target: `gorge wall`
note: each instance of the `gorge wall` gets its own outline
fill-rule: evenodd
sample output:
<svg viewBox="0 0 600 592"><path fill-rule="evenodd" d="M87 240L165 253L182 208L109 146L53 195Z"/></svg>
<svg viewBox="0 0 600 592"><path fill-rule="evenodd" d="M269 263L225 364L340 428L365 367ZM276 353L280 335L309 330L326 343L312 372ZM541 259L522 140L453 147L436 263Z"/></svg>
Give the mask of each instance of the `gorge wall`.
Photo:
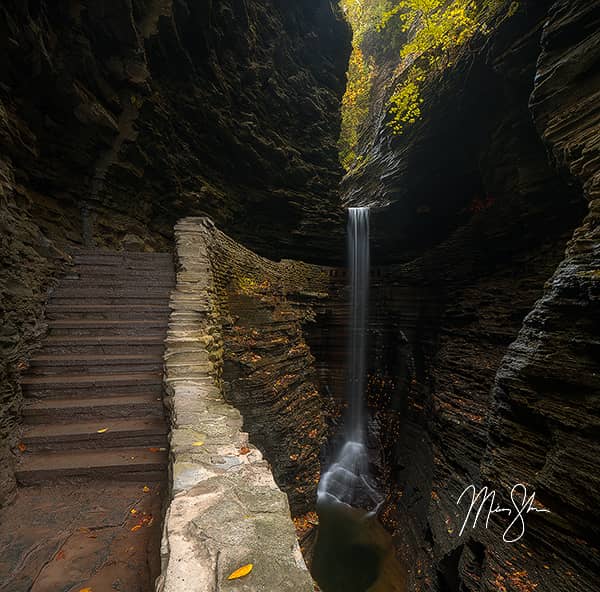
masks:
<svg viewBox="0 0 600 592"><path fill-rule="evenodd" d="M208 215L239 240L276 258L283 255L325 259L335 257L342 229L336 190L341 176L336 147L339 124L339 102L344 89L350 33L336 6L322 0L290 4L279 0L204 2L137 0L56 3L44 1L4 2L0 8L0 209L2 268L0 295L2 314L0 422L0 502L8 499L12 486L9 447L14 444L20 405L17 372L43 331L42 312L48 288L67 262L69 244L92 244L109 249L170 250L174 221L186 214Z"/></svg>
<svg viewBox="0 0 600 592"><path fill-rule="evenodd" d="M597 440L599 387L597 370L598 300L598 91L599 3L561 2L549 3L520 2L519 10L426 87L423 119L399 137L387 129L386 89L376 83L370 117L362 137L362 164L343 181L347 203L372 206L375 261L381 266L372 285L371 351L371 395L384 383L392 396L377 402L386 459L381 473L392 484L383 517L410 569L411 586L416 590L506 590L515 591L592 589L600 558L593 498L598 493ZM459 535L468 504L455 504L466 485L489 486L506 502L515 483L524 483L550 513L529 515L525 537L513 545L501 541L507 520L493 519L489 529L479 528ZM387 343L385 358L377 357L378 343Z"/></svg>

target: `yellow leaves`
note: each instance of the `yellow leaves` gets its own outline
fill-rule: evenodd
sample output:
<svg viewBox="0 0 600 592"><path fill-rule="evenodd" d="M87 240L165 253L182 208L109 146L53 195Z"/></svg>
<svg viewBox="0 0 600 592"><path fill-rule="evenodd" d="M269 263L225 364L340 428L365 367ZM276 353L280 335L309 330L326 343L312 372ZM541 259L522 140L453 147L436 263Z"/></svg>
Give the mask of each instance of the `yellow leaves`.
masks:
<svg viewBox="0 0 600 592"><path fill-rule="evenodd" d="M414 123L421 117L421 110L420 105L422 101L420 94L420 88L419 83L424 77L423 71L419 69L415 69L411 73L405 83L399 86L390 98L390 104L389 108L392 118L388 124L394 134L402 134L406 125Z"/></svg>
<svg viewBox="0 0 600 592"><path fill-rule="evenodd" d="M253 564L250 563L239 568L230 574L227 579L232 580L240 578L246 576L251 572L253 568Z"/></svg>
<svg viewBox="0 0 600 592"><path fill-rule="evenodd" d="M149 527L153 525L154 521L152 514L147 514L149 513L142 512L138 522L131 528L131 532L135 532L139 530L143 527ZM133 510L131 514L137 515L138 513L136 510L134 514Z"/></svg>
<svg viewBox="0 0 600 592"><path fill-rule="evenodd" d="M150 492L150 489L146 484L142 489L143 492L146 493Z"/></svg>
<svg viewBox="0 0 600 592"><path fill-rule="evenodd" d="M80 592L93 592L92 588L86 587L87 588L83 588L78 591Z"/></svg>
<svg viewBox="0 0 600 592"><path fill-rule="evenodd" d="M374 68L372 61L365 58L360 47L355 40L348 67L348 82L342 102L342 120L340 136L338 144L340 152L340 159L344 167L348 169L355 158L354 150L358 142L358 131L368 113L370 92Z"/></svg>
<svg viewBox="0 0 600 592"><path fill-rule="evenodd" d="M110 429L105 427L105 428L98 429L97 432L97 433L101 434L105 433Z"/></svg>
<svg viewBox="0 0 600 592"><path fill-rule="evenodd" d="M199 447L204 445L204 442L202 441L196 441L192 443L192 446L197 447Z"/></svg>
<svg viewBox="0 0 600 592"><path fill-rule="evenodd" d="M389 99L389 111L392 117L387 125L395 135L402 134L407 126L412 124L421 118L421 106L423 102L421 95L422 86L431 71L442 71L455 63L462 47L478 33L489 34L490 30L485 20L497 11L501 3L496 0L483 0L478 3L473 0L396 0L391 9L384 12L378 31L387 28L388 36L393 23L399 23L402 31L409 32L409 41L403 44L400 53L400 58L410 58L414 61L408 68L406 76ZM514 2L506 11L504 18L508 18L518 10L518 2Z"/></svg>

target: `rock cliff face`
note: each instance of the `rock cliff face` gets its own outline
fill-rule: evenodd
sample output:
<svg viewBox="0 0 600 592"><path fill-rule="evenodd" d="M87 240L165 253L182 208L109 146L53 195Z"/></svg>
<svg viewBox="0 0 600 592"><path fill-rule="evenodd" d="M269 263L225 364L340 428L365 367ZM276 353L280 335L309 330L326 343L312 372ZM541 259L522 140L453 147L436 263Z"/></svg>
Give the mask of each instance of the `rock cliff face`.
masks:
<svg viewBox="0 0 600 592"><path fill-rule="evenodd" d="M411 585L418 590L508 590L513 591L593 589L600 553L593 543L598 534L593 499L598 490L598 325L598 88L599 4L575 1L548 3L520 2L521 9L492 35L483 47L463 58L428 89L423 121L403 136L392 138L384 124L384 101L374 105L372 135L364 139L364 165L344 181L346 200L353 204L372 204L376 259L382 266L373 285L372 342L388 340L388 359L377 359L373 347L371 375L388 377L394 396L381 407L379 419L394 436L386 440L387 471L394 483L384 518L411 570ZM501 541L508 520L493 519L490 528L460 531L469 504L455 504L468 484L495 488L503 505L510 504L510 487L523 482L550 513L529 514L525 536L515 545Z"/></svg>
<svg viewBox="0 0 600 592"><path fill-rule="evenodd" d="M41 331L40 316L51 280L69 258L63 253L69 244L91 243L111 249L169 250L174 221L186 214L207 214L236 238L276 258L283 255L319 258L335 257L335 230L341 230L337 188L341 174L335 145L339 126L339 101L344 88L350 33L337 8L324 0L290 3L277 0L204 2L161 0L120 0L116 2L4 2L0 10L0 216L2 228L2 278L0 300L4 317L2 322L0 420L0 499L5 499L9 473L5 440L13 428L20 404L14 369L33 347Z"/></svg>
<svg viewBox="0 0 600 592"><path fill-rule="evenodd" d="M320 451L327 434L326 416L328 395L320 391L315 359L307 342L307 335L319 315L319 311L330 305L333 297L339 302L339 290L330 280L330 269L289 260L273 262L243 247L222 233L215 231L209 244L223 341L223 385L225 398L242 413L246 430L270 463L277 483L288 496L293 516L299 516L313 510L316 500L316 489L320 475Z"/></svg>

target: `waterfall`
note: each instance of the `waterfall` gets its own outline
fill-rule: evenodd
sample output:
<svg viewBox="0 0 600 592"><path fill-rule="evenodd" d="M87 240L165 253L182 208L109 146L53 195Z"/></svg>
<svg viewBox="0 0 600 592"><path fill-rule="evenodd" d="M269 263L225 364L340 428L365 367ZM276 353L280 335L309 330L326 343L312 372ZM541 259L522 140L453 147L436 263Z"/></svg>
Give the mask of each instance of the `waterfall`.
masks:
<svg viewBox="0 0 600 592"><path fill-rule="evenodd" d="M365 207L349 208L348 215L348 260L351 288L347 392L348 406L345 419L343 444L333 463L322 476L318 487L317 498L318 504L335 503L358 507L371 507L380 503L381 497L374 487L369 476L367 446L367 435L364 398L366 386L366 352L370 260L369 237L369 209Z"/></svg>

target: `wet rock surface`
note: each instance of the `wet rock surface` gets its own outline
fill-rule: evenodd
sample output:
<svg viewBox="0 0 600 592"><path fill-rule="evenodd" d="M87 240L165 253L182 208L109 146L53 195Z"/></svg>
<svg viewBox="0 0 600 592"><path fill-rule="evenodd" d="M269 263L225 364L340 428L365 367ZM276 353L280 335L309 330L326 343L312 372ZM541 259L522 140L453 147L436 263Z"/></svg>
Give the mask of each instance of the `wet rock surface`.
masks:
<svg viewBox="0 0 600 592"><path fill-rule="evenodd" d="M345 180L346 197L353 206L372 202L376 259L383 265L372 289L370 372L379 381L389 381L392 398L379 401L386 459L382 473L394 486L382 518L394 532L400 555L409 558L409 584L420 590L574 590L592 588L599 561L592 498L598 490L597 383L598 284L597 182L598 79L597 75L598 15L596 3L558 2L551 4L529 3L492 35L482 50L461 60L428 91L425 119L401 138L394 138L376 121L364 166ZM515 483L525 483L547 513L529 514L525 536L512 546L501 539L507 521L493 519L488 530L482 527L458 536L468 507L455 504L467 484L496 488L501 504L510 506L510 490Z"/></svg>
<svg viewBox="0 0 600 592"><path fill-rule="evenodd" d="M51 590L80 590L84 588L95 590L115 590L123 592L146 592L153 589L153 581L160 569L159 556L161 497L160 485L154 483L86 481L73 481L65 483L31 487L20 489L14 503L0 511L2 530L0 534L0 591L5 592L47 592Z"/></svg>

